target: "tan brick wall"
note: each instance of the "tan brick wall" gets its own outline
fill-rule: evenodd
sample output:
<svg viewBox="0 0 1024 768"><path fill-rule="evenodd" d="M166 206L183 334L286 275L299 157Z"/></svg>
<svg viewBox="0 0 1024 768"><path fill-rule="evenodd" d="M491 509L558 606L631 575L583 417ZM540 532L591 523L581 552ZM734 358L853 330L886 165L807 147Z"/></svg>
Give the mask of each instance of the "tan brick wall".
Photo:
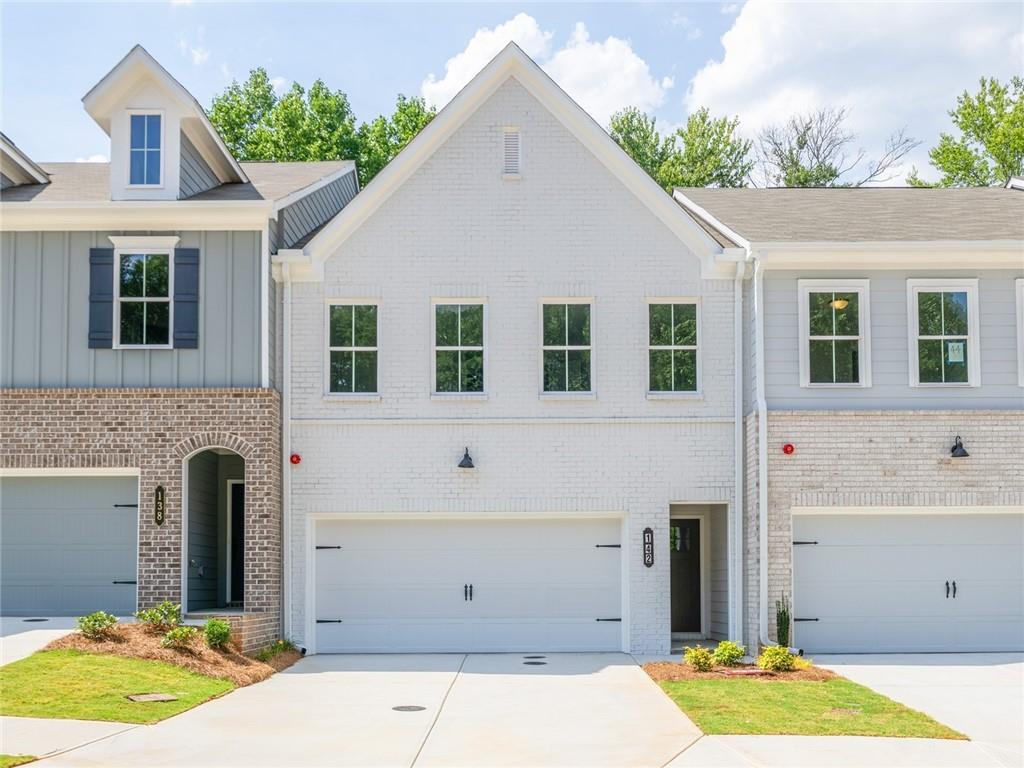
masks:
<svg viewBox="0 0 1024 768"><path fill-rule="evenodd" d="M250 613L236 614L189 612L186 617L189 622L196 621L205 621L210 618L217 618L226 620L231 624L232 640L243 653L251 654L274 643L280 636L280 622L278 613Z"/></svg>
<svg viewBox="0 0 1024 768"><path fill-rule="evenodd" d="M225 447L239 453L245 461L246 505L245 546L245 611L272 615L276 628L281 606L281 500L280 395L272 389L14 389L0 390L0 468L136 468L140 472L138 607L147 607L166 599L181 603L182 511L182 470L185 457L206 447ZM166 496L166 517L162 527L155 524L153 509L155 487L163 485Z"/></svg>
<svg viewBox="0 0 1024 768"><path fill-rule="evenodd" d="M768 414L768 529L769 551L768 584L769 630L773 638L775 630L774 605L783 593L791 595L792 508L803 506L959 506L1024 505L1024 411L775 411ZM757 472L756 415L747 419L748 478L747 508L747 615L748 641L752 642L757 630ZM949 454L956 435L960 435L971 457L953 461ZM788 457L781 451L784 443L793 443L796 451Z"/></svg>

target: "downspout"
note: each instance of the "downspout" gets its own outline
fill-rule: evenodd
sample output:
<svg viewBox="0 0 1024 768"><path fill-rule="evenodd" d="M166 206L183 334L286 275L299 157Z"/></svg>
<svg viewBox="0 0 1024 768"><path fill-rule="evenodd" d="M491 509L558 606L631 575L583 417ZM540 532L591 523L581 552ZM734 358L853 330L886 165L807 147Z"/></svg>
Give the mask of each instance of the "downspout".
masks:
<svg viewBox="0 0 1024 768"><path fill-rule="evenodd" d="M768 529L768 518L767 409L765 391L765 383L763 289L763 268L761 260L754 256L754 281L756 404L758 415L758 520L759 562L759 641L762 646L770 646L776 644L768 638Z"/></svg>
<svg viewBox="0 0 1024 768"><path fill-rule="evenodd" d="M734 457L735 475L733 523L730 529L732 601L730 636L743 645L743 583L742 564L744 503L745 455L743 441L743 399L744 377L743 342L743 284L746 268L746 260L737 263L734 284L734 358L735 362L734 409Z"/></svg>
<svg viewBox="0 0 1024 768"><path fill-rule="evenodd" d="M292 531L291 510L291 401L290 397L291 381L291 297L292 288L289 262L280 263L281 276L283 281L282 320L282 380L281 384L282 396L282 500L283 522L282 558L283 568L282 591L282 602L284 614L284 636L291 640L292 634L291 590L291 535Z"/></svg>

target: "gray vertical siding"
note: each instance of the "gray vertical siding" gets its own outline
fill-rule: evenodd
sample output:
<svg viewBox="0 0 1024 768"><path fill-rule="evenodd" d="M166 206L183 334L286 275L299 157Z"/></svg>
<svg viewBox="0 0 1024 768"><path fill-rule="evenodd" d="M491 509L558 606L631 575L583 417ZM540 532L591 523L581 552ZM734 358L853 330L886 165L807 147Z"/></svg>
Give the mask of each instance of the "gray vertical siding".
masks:
<svg viewBox="0 0 1024 768"><path fill-rule="evenodd" d="M280 211L279 216L283 216L283 242L276 243L278 248L289 248L315 229L323 224L335 215L354 198L358 190L355 171L352 171Z"/></svg>
<svg viewBox="0 0 1024 768"><path fill-rule="evenodd" d="M768 407L778 409L846 409L1024 408L1024 388L1018 387L1015 278L1024 277L1024 267L1021 271L1001 270L920 271L884 270L847 272L825 271L767 271L764 278L766 367L765 382ZM798 279L812 278L841 279L845 277L870 279L871 360L872 386L831 389L799 387ZM913 277L942 278L978 278L981 355L981 387L920 388L909 386L907 279Z"/></svg>
<svg viewBox="0 0 1024 768"><path fill-rule="evenodd" d="M111 232L4 232L0 238L0 387L219 387L260 385L261 272L260 232L180 232L179 246L200 249L199 349L149 350L88 349L89 248L109 245Z"/></svg>
<svg viewBox="0 0 1024 768"><path fill-rule="evenodd" d="M5 189L12 186L15 186L15 182L13 181L4 174L0 173L0 189Z"/></svg>
<svg viewBox="0 0 1024 768"><path fill-rule="evenodd" d="M182 131L181 135L180 170L180 183L179 198L184 199L200 193L219 185L219 180L186 135Z"/></svg>

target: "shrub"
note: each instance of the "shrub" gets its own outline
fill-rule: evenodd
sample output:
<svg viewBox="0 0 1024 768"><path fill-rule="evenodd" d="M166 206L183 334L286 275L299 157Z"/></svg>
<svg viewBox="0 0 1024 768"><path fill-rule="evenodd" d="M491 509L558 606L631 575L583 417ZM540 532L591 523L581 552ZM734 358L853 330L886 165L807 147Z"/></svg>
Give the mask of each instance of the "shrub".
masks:
<svg viewBox="0 0 1024 768"><path fill-rule="evenodd" d="M790 604L786 595L783 595L781 599L776 601L777 637L777 641L780 646L789 647L791 621Z"/></svg>
<svg viewBox="0 0 1024 768"><path fill-rule="evenodd" d="M135 614L136 619L146 625L152 631L166 632L180 625L182 620L181 611L181 605L165 601L152 608L139 611Z"/></svg>
<svg viewBox="0 0 1024 768"><path fill-rule="evenodd" d="M254 656L258 661L266 662L284 652L297 649L293 642L287 639L279 639L273 644L256 652Z"/></svg>
<svg viewBox="0 0 1024 768"><path fill-rule="evenodd" d="M230 640L231 634L231 628L230 624L227 620L215 618L209 618L205 624L203 629L205 640L208 646L212 648L222 648L227 645Z"/></svg>
<svg viewBox="0 0 1024 768"><path fill-rule="evenodd" d="M107 635L110 629L118 623L118 619L113 615L100 611L85 616L77 618L77 625L80 632L86 637L92 639L98 639Z"/></svg>
<svg viewBox="0 0 1024 768"><path fill-rule="evenodd" d="M723 640L718 645L712 654L714 663L721 666L732 667L738 665L746 654L745 647L739 645L731 641Z"/></svg>
<svg viewBox="0 0 1024 768"><path fill-rule="evenodd" d="M161 642L162 647L182 650L189 649L192 643L200 633L197 627L183 625L172 628L168 631Z"/></svg>
<svg viewBox="0 0 1024 768"><path fill-rule="evenodd" d="M772 646L764 649L757 660L757 666L768 671L777 672L790 671L794 669L795 661L795 657L791 654L787 648L780 646Z"/></svg>
<svg viewBox="0 0 1024 768"><path fill-rule="evenodd" d="M707 672L712 670L714 666L714 658L712 652L705 648L701 647L695 647L691 648L687 647L684 652L684 660L697 671L702 672Z"/></svg>

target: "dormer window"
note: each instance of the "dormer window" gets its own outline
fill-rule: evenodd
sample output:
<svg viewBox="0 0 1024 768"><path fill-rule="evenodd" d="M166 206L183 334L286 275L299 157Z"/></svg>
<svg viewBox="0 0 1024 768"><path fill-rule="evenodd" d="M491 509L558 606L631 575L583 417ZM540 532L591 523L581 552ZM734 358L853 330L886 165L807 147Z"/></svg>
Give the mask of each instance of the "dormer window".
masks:
<svg viewBox="0 0 1024 768"><path fill-rule="evenodd" d="M130 174L129 183L133 186L161 186L161 172L162 122L160 114L150 113L137 114L130 115Z"/></svg>

